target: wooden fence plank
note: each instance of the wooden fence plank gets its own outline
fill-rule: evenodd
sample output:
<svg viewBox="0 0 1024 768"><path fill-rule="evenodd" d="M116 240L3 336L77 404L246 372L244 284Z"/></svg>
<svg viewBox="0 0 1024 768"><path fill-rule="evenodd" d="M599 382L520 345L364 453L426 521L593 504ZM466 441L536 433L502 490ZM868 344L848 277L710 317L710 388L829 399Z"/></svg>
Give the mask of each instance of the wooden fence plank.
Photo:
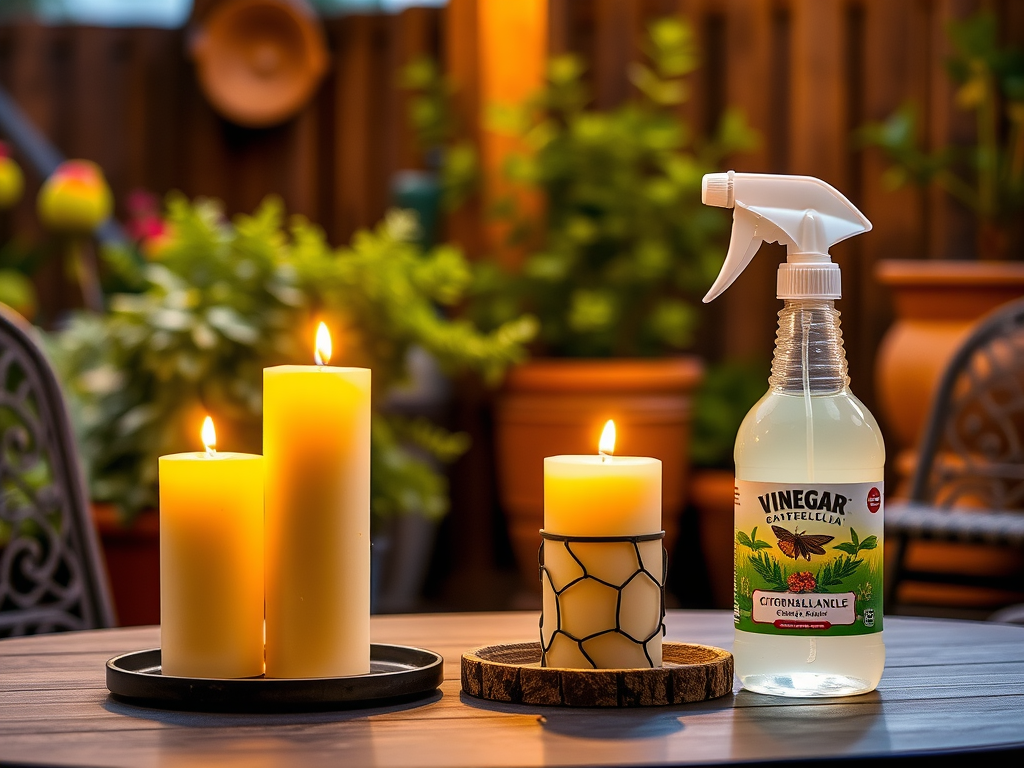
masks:
<svg viewBox="0 0 1024 768"><path fill-rule="evenodd" d="M8 84L10 94L30 121L60 149L65 132L60 129L70 121L64 109L67 103L69 78L67 73L69 56L65 30L30 23L14 25L13 61L10 68L11 80ZM60 258L51 258L42 265L35 278L40 310L37 320L45 323L67 308L81 305L79 293L67 279ZM30 243L44 236L35 211L35 199L42 180L32 169L25 167L26 187L24 198L13 215L13 229L23 242Z"/></svg>
<svg viewBox="0 0 1024 768"><path fill-rule="evenodd" d="M1000 31L1004 44L1020 47L1024 46L1024 4L1017 0L1001 0L997 6L997 16L1000 22Z"/></svg>
<svg viewBox="0 0 1024 768"><path fill-rule="evenodd" d="M929 144L933 150L954 143L970 144L974 141L975 133L973 114L958 109L954 103L955 86L945 73L945 61L954 52L948 37L948 28L951 22L963 18L979 8L978 0L934 0L931 17L931 41L929 63L929 104L926 116ZM974 255L974 227L971 214L961 205L953 200L934 184L928 195L929 214L926 233L929 243L928 250L930 258L968 258Z"/></svg>
<svg viewBox="0 0 1024 768"><path fill-rule="evenodd" d="M147 80L150 74L147 57L149 47L145 43L153 39L147 34L157 30L140 30L138 34L127 37L125 44L124 113L122 152L124 156L124 177L122 181L128 191L147 186L147 161L149 144L156 138L150 134L155 127L150 121L150 112L147 101Z"/></svg>
<svg viewBox="0 0 1024 768"><path fill-rule="evenodd" d="M594 73L594 104L601 109L609 109L621 103L629 97L631 88L627 75L628 64L635 58L634 41L638 38L640 31L638 4L629 0L594 0L594 49L589 56L589 63Z"/></svg>
<svg viewBox="0 0 1024 768"><path fill-rule="evenodd" d="M860 264L853 274L859 278L859 301L854 304L859 328L858 347L853 350L859 359L873 360L879 340L891 321L889 298L876 283L873 276L875 266L881 258L918 258L924 255L925 241L923 234L925 201L923 192L911 186L893 192L885 188L882 175L891 164L878 149L870 148L861 153L861 208L874 225L873 231L861 239L859 251ZM916 81L915 64L927 51L927 21L911 3L893 3L888 0L866 0L862 62L863 114L864 121L883 121L898 109L915 91ZM858 391L864 388L858 377ZM849 281L844 274L844 285Z"/></svg>
<svg viewBox="0 0 1024 768"><path fill-rule="evenodd" d="M704 0L680 0L677 4L678 13L691 27L697 46L700 64L699 69L687 78L687 98L680 108L681 115L697 138L709 134L709 126L716 121L717 115L712 114L715 110L712 106L721 102L714 91L714 84L720 81L716 74L712 74L713 63L720 59L720 41L712 41L709 37L713 17L712 10L718 4Z"/></svg>
<svg viewBox="0 0 1024 768"><path fill-rule="evenodd" d="M394 36L390 34L390 17L383 15L369 16L370 34L370 52L369 91L370 97L366 106L371 129L366 150L368 165L365 181L368 203L365 216L357 225L361 228L372 226L383 216L391 202L391 183L397 168L397 160L395 152L395 127L401 118L397 112L397 101L395 97L398 75L392 50L395 44Z"/></svg>
<svg viewBox="0 0 1024 768"><path fill-rule="evenodd" d="M184 170L187 166L186 153L186 134L192 131L180 130L181 116L185 111L189 90L197 98L194 87L188 88L187 83L194 83L194 74L185 57L185 33L176 30L170 35L161 30L146 30L145 34L136 38L136 54L144 71L141 85L145 92L135 98L142 99L145 124L144 142L146 149L146 157L141 186L162 195L172 189L184 189ZM179 66L167 66L170 61L179 61Z"/></svg>
<svg viewBox="0 0 1024 768"><path fill-rule="evenodd" d="M445 70L453 88L453 107L460 132L464 138L479 148L481 133L480 69L479 54L476 39L478 0L450 0L443 22L443 39ZM450 212L446 218L445 227L447 238L474 258L480 256L484 249L480 223L485 213L479 194L472 194L458 210Z"/></svg>
<svg viewBox="0 0 1024 768"><path fill-rule="evenodd" d="M423 150L418 145L410 119L410 94L405 90L395 86L405 68L415 61L424 58L433 59L439 64L437 52L439 37L438 14L429 9L421 8L408 8L395 17L392 32L394 43L392 49L390 66L396 83L388 83L389 91L394 93L394 117L392 129L394 133L394 161L397 169L419 169L424 167Z"/></svg>
<svg viewBox="0 0 1024 768"><path fill-rule="evenodd" d="M843 7L840 3L817 0L791 0L792 28L792 53L790 121L789 172L799 174L813 174L841 189L847 187L843 156L848 143L846 132L846 91L843 80Z"/></svg>
<svg viewBox="0 0 1024 768"><path fill-rule="evenodd" d="M175 122L182 127L187 126L187 130L182 131L182 159L179 182L184 193L191 196L204 196L225 199L229 188L228 158L224 154L224 139L228 126L213 110L204 97L196 80L190 61L186 70L189 74L182 78L182 105L180 122Z"/></svg>
<svg viewBox="0 0 1024 768"><path fill-rule="evenodd" d="M372 63L372 47L370 20L365 16L351 16L340 20L335 85L335 124L336 150L333 172L336 199L331 234L336 242L345 242L360 224L368 218L369 203L365 190L365 184L370 171L366 149L373 129L367 105L371 97L369 76Z"/></svg>
<svg viewBox="0 0 1024 768"><path fill-rule="evenodd" d="M749 122L761 135L761 142L758 148L731 159L730 168L747 172L769 172L774 168L769 131L774 119L785 114L777 100L777 83L789 76L777 66L777 50L782 42L776 32L771 0L729 0L727 5L725 75L726 103L741 110ZM728 358L762 361L766 366L774 343L775 315L779 308L774 289L779 249L766 247L766 251L753 260L743 274L712 308L719 313L717 322L709 323L710 327L723 329L719 347Z"/></svg>
<svg viewBox="0 0 1024 768"><path fill-rule="evenodd" d="M68 131L60 149L69 156L93 160L103 167L108 178L117 178L117 158L108 157L111 138L116 146L122 138L112 108L117 95L111 92L117 87L116 80L112 82L114 74L111 59L112 49L116 39L114 30L101 28L79 27L68 29L71 59L70 73L71 81L66 108L74 116L72 129Z"/></svg>
<svg viewBox="0 0 1024 768"><path fill-rule="evenodd" d="M286 138L283 153L287 159L285 164L283 193L288 205L288 213L301 215L312 220L318 220L317 194L319 166L318 117L318 102L315 98L310 104L306 105L294 119Z"/></svg>

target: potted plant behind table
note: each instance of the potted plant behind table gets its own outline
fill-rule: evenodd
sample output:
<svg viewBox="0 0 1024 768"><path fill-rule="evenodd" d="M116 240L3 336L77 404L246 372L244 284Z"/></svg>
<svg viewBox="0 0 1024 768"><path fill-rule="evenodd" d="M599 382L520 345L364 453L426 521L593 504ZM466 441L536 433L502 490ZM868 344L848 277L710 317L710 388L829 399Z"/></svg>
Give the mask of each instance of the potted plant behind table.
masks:
<svg viewBox="0 0 1024 768"><path fill-rule="evenodd" d="M681 553L690 555L686 566L693 570L674 569L670 583L680 584L707 575L708 595L689 595L698 603L683 607L731 608L734 600L734 508L735 486L734 446L738 430L748 411L763 396L769 365L732 360L709 365L694 398L691 455L693 470L689 487L688 506L694 513L697 540Z"/></svg>
<svg viewBox="0 0 1024 768"><path fill-rule="evenodd" d="M1024 68L1024 49L1000 46L996 17L987 11L950 24L948 31L954 54L948 61L948 74L956 85L956 106L973 114L977 128L974 144L945 146L928 153L919 144L918 108L909 103L883 122L866 125L859 133L867 145L880 147L892 163L882 179L893 189L908 184L937 187L972 214L975 226L975 250L961 255L970 261L932 260L885 260L878 263L876 274L880 282L892 291L896 318L880 345L876 374L880 401L892 436L900 448L897 463L901 475L908 478L913 466L913 451L921 434L938 377L976 320L996 306L1024 294L1024 265L1018 261L1024 254Z"/></svg>
<svg viewBox="0 0 1024 768"><path fill-rule="evenodd" d="M617 454L657 457L663 462L663 518L669 552L674 544L687 481L693 391L702 377L702 362L684 352L692 346L698 318L697 302L721 264L728 218L720 211L700 205L701 175L718 168L726 153L749 147L755 138L738 113L727 111L713 139L697 139L678 113L686 94L686 77L698 67L693 31L681 20L663 19L651 24L645 49L649 63L632 63L629 73L637 94L625 104L608 111L593 110L584 80L584 63L572 55L552 59L545 88L525 105L505 115L502 122L517 133L529 152L512 158L506 170L514 183L542 196L545 212L540 222L518 215L511 203L501 214L511 223L513 245L528 252L515 274L491 264L482 273L474 299L479 315L492 325L529 311L541 321L533 359L510 372L496 403L496 439L500 492L518 565L528 581L536 583L538 536L543 517L543 458L555 454L595 454L604 421L614 418L618 428Z"/></svg>
<svg viewBox="0 0 1024 768"><path fill-rule="evenodd" d="M107 252L107 263L127 290L112 296L104 314L80 314L51 339L51 351L69 396L94 501L117 506L126 521L157 505L157 456L196 448L199 425L207 412L215 418L219 444L232 450L261 452L262 371L266 366L310 360L316 323L323 318L332 329L339 363L372 368L375 405L406 376L406 351L415 343L430 352L445 370L474 370L493 380L525 353L522 344L532 336L532 323L515 319L486 335L467 322L446 319L436 308L458 301L472 278L469 266L457 250L446 246L424 252L415 243L415 218L395 211L373 230L358 232L348 248L331 249L318 228L298 218L285 228L280 203L269 199L252 215L225 221L215 201L191 202L177 195L169 197L167 220L142 243L143 264L124 252ZM375 535L396 515L443 516L448 506L446 479L427 457L449 461L466 449L465 439L423 419L384 414L375 406L371 438L371 513ZM118 602L122 621L158 621L155 550L146 563L154 580L141 613L130 613ZM117 602L137 579L132 573L112 577Z"/></svg>

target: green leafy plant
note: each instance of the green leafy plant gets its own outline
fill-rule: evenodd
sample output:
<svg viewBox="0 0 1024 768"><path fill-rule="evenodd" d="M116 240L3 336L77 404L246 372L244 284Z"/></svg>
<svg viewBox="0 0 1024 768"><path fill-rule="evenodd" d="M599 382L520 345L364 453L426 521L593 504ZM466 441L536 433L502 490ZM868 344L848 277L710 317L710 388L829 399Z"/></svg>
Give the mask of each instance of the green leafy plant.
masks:
<svg viewBox="0 0 1024 768"><path fill-rule="evenodd" d="M0 302L8 305L27 318L33 318L38 308L38 299L35 287L31 278L37 268L40 257L40 249L32 247L18 240L12 240L0 246Z"/></svg>
<svg viewBox="0 0 1024 768"><path fill-rule="evenodd" d="M457 303L472 280L471 267L456 249L444 246L424 253L415 243L415 219L394 211L374 230L358 232L349 247L332 250L320 229L297 217L286 229L280 202L270 198L252 215L225 221L216 202L168 199L168 231L151 261L140 263L122 253L110 254L107 267L119 270L122 284L136 286L137 292L112 295L105 314L80 314L51 339L50 350L70 396L94 500L115 502L129 515L156 503L157 456L180 450L195 450L198 421L206 411L215 416L221 446L259 452L261 444L262 369L269 365L310 362L315 321L326 318L335 335L335 361L372 367L376 400L405 377L406 353L414 343L429 351L446 371L477 371L493 382L521 356L536 327L530 318L517 318L486 334L465 320L449 319L437 308ZM447 510L447 487L430 458L449 460L466 449L465 436L450 434L436 425L375 412L372 426L371 493L374 516L416 512L437 517Z"/></svg>
<svg viewBox="0 0 1024 768"><path fill-rule="evenodd" d="M409 116L420 150L425 154L428 165L438 166L443 206L449 210L457 208L475 191L478 179L479 163L475 145L463 136L451 106L454 88L444 76L433 59L420 57L401 72L400 85L411 93Z"/></svg>
<svg viewBox="0 0 1024 768"><path fill-rule="evenodd" d="M850 530L851 536L851 541L840 543L832 548L836 550L842 551L852 556L857 556L862 550L871 550L877 548L877 537L872 535L861 541L855 530L851 526Z"/></svg>
<svg viewBox="0 0 1024 768"><path fill-rule="evenodd" d="M692 299L710 283L720 266L724 252L721 239L729 227L724 212L700 204L701 175L718 168L726 154L755 145L756 137L738 112L726 111L712 140L700 140L678 114L679 105L687 99L687 77L698 67L698 52L691 26L680 20L666 17L651 24L645 52L649 63L633 62L628 73L637 91L636 98L608 112L592 109L584 80L584 63L576 56L559 56L549 62L547 86L521 108L501 110L494 119L504 130L516 134L529 151L511 158L506 171L516 187L541 194L546 212L539 222L506 201L495 213L509 222L512 241L530 251L521 271L509 276L494 266L477 287L478 304L493 323L527 310L541 319L540 352L553 356L590 357L659 355L686 348L692 342L697 316Z"/></svg>
<svg viewBox="0 0 1024 768"><path fill-rule="evenodd" d="M831 548L846 554L823 565L818 571L816 577L817 586L814 591L821 592L840 584L846 579L855 574L864 562L858 555L863 551L876 549L877 545L877 537L873 535L861 540L855 530L851 526L850 530L851 538L850 542L843 542Z"/></svg>
<svg viewBox="0 0 1024 768"><path fill-rule="evenodd" d="M729 361L708 366L695 399L693 411L693 438L691 442L691 457L695 465L703 467L731 467L735 437L746 414L765 392L768 372L760 365L736 361Z"/></svg>
<svg viewBox="0 0 1024 768"><path fill-rule="evenodd" d="M742 545L755 551L771 548L771 544L765 541L756 539L757 526L755 526L749 536L740 530L737 534L737 542Z"/></svg>
<svg viewBox="0 0 1024 768"><path fill-rule="evenodd" d="M991 12L982 12L949 25L947 32L955 53L947 62L948 73L956 86L955 103L960 108L974 113L976 124L976 139L973 145L940 147L930 151L922 147L919 137L919 107L907 103L885 121L867 124L859 132L865 144L881 147L893 163L882 180L892 189L908 183L922 185L935 184L973 212L978 218L978 256L990 258L1004 256L1009 250L1011 231L1024 207L1024 49L1000 46L997 19Z"/></svg>

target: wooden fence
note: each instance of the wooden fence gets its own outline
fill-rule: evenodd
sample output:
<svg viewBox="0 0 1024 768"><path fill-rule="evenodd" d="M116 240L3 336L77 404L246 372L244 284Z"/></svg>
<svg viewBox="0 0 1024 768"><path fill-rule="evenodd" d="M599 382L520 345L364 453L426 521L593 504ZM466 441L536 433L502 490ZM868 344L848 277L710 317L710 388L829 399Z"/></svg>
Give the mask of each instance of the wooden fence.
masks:
<svg viewBox="0 0 1024 768"><path fill-rule="evenodd" d="M972 118L955 109L943 61L950 52L945 30L949 21L984 6L998 13L1006 40L1024 43L1024 2L969 0L550 0L550 50L579 52L588 59L596 105L607 108L631 96L625 64L638 55L647 20L659 15L682 14L691 20L703 50L704 65L692 80L692 96L681 111L698 131L710 131L727 105L741 108L764 139L759 150L733 160L736 169L818 175L849 194L875 224L875 232L835 248L844 272L847 347L858 390L871 402L874 349L890 318L888 299L872 281L874 263L882 257L949 258L972 253L973 237L971 218L936 191L885 191L880 181L885 164L878 151L857 148L851 134L864 121L884 118L907 100L916 102L925 118L923 139L929 147L971 138ZM187 30L22 26L0 27L0 80L34 123L67 155L93 159L103 166L119 199L138 186L161 193L171 189L221 198L229 212L252 210L267 193L281 194L290 210L322 223L333 242L344 242L356 228L376 222L388 205L393 172L420 162L407 122L405 97L395 85L400 69L424 54L471 70L476 56L471 7L482 0L452 0L451 10L411 9L395 16L350 16L325 22L332 56L330 71L314 100L291 122L271 129L245 130L220 119L201 96L187 52ZM708 315L700 350L713 358L728 356L767 360L774 331L774 257L760 257ZM59 304L69 299L56 274L44 279L44 300ZM16 232L35 229L30 196L12 220ZM478 114L482 107L468 88L462 93L463 113ZM476 226L480 217L461 216L460 229Z"/></svg>

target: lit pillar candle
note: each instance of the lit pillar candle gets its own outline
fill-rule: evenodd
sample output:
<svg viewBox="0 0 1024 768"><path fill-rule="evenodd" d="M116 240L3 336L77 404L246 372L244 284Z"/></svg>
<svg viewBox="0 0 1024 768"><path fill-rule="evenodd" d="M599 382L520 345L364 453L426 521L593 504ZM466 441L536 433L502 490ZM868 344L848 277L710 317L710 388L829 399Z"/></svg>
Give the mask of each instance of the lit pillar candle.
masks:
<svg viewBox="0 0 1024 768"><path fill-rule="evenodd" d="M634 668L661 665L661 618L662 540L657 538L634 545L630 542L568 543L548 539L544 545L544 595L542 639L548 646L546 666L580 668ZM614 423L609 421L602 436L599 455L546 457L544 464L544 529L547 534L571 537L611 537L656 535L662 531L661 461L649 457L614 457ZM564 633L555 633L556 624Z"/></svg>
<svg viewBox="0 0 1024 768"><path fill-rule="evenodd" d="M216 452L213 422L207 417L202 434L208 450L159 457L161 618L161 661L163 674L193 677L233 678L257 676L263 673L263 614L264 592L263 527L263 458L259 455Z"/></svg>
<svg viewBox="0 0 1024 768"><path fill-rule="evenodd" d="M369 369L330 367L330 337L322 323L317 336L316 366L280 366L264 370L264 450L266 470L266 673L268 677L302 678L367 674L370 669L369 607L370 595L370 373Z"/></svg>

